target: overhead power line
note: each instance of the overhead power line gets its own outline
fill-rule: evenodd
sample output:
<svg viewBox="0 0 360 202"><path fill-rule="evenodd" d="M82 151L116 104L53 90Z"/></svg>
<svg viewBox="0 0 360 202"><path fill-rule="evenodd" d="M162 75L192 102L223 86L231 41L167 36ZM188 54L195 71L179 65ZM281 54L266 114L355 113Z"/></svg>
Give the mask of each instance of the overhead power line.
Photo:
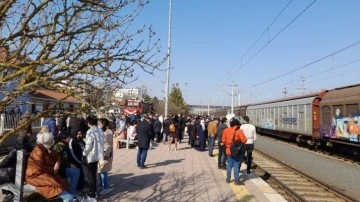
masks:
<svg viewBox="0 0 360 202"><path fill-rule="evenodd" d="M237 61L233 67L229 70L228 74L221 78L217 83L217 84L221 83L221 82L227 75L229 80L231 78L239 71L244 67L253 59L268 45L276 38L288 27L296 20L309 8L318 0L315 0L312 2L304 9L292 20L282 29L270 40L263 46L252 56L251 56L249 60L247 60L245 64L242 64L242 61L245 56L255 45L261 38L264 34L268 32L268 31L271 27L277 20L290 4L293 1L291 0L290 0L275 18L265 30L260 35L255 41L247 50L242 56L240 60ZM240 67L235 73L231 74L233 76L229 76L231 71L237 66L239 62L241 62L241 66Z"/></svg>
<svg viewBox="0 0 360 202"><path fill-rule="evenodd" d="M307 10L318 0L315 0L312 2L305 8L292 20L284 27L272 38L263 46L254 54L243 64L241 66L234 74L231 75L236 75L236 73L240 71L242 69L251 61L267 46L276 38L287 28L295 21Z"/></svg>
<svg viewBox="0 0 360 202"><path fill-rule="evenodd" d="M249 87L243 89L246 89L261 85L267 83L271 81L273 81L282 77L290 74L295 72L312 65L325 59L331 57L340 53L346 50L354 47L360 44L360 41L356 41L358 42L353 43L350 45L338 50L320 58L313 61L288 72L281 74L272 78L255 84Z"/></svg>

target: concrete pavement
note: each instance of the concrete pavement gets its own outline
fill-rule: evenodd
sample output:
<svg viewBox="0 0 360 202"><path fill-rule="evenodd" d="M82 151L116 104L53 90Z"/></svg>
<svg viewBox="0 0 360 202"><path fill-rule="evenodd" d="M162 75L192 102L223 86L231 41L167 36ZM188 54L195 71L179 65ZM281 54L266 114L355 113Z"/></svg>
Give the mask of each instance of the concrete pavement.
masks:
<svg viewBox="0 0 360 202"><path fill-rule="evenodd" d="M114 149L114 155L113 168L109 178L112 190L108 195L99 197L98 201L217 201L271 201L263 193L277 194L268 185L255 175L246 175L242 173L240 177L246 185L235 185L232 181L229 185L225 181L225 171L217 169L216 157L209 157L208 152L199 152L190 147L185 143L180 143L176 152L173 143L171 151L167 150L168 146L162 143L154 144L152 149L148 151L147 159L145 164L149 168L143 169L138 168L136 162L137 149L133 148L128 150L123 147L120 149ZM263 187L257 188L259 183ZM261 182L252 182L254 179Z"/></svg>

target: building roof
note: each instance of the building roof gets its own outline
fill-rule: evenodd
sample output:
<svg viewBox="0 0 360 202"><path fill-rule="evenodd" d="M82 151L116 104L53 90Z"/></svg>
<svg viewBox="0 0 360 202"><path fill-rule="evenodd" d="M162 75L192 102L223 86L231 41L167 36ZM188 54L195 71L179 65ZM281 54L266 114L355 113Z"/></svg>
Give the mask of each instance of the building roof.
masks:
<svg viewBox="0 0 360 202"><path fill-rule="evenodd" d="M39 90L32 90L34 91L30 92L30 96L36 98L44 99L59 100L63 100L64 102L75 103L81 103L81 101L72 96L69 96L66 94L54 91L41 89Z"/></svg>

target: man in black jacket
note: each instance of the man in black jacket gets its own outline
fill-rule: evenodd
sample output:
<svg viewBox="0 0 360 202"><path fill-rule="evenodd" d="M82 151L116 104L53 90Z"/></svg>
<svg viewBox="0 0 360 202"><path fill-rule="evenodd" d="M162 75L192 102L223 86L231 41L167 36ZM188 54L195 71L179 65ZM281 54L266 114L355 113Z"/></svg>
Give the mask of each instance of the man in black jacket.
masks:
<svg viewBox="0 0 360 202"><path fill-rule="evenodd" d="M150 137L153 132L153 129L150 124L150 118L146 116L145 116L143 121L138 122L137 125L138 146L137 162L137 166L141 168L142 169L147 167L144 165L146 160L148 150L150 146Z"/></svg>

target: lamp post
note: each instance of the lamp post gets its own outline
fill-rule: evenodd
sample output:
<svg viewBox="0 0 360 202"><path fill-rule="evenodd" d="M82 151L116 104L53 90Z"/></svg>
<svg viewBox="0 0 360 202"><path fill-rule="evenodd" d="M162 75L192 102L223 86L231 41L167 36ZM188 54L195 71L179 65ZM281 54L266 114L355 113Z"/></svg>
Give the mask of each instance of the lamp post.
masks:
<svg viewBox="0 0 360 202"><path fill-rule="evenodd" d="M164 116L168 116L168 111L169 101L168 103L169 95L169 91L170 73L170 65L171 45L171 20L172 4L172 0L169 0L169 22L168 39L168 43L167 60L167 73L165 89L165 109Z"/></svg>

